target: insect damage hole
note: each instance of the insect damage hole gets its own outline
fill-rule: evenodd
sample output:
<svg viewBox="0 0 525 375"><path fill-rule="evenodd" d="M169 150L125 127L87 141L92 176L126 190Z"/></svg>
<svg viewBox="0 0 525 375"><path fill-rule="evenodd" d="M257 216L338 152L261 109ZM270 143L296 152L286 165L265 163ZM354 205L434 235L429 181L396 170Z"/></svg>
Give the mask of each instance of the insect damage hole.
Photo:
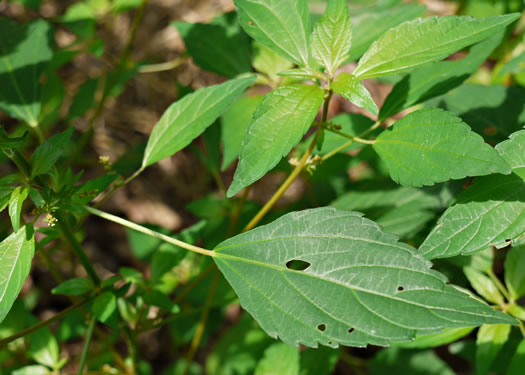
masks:
<svg viewBox="0 0 525 375"><path fill-rule="evenodd" d="M354 328L350 328L349 330L348 328L348 333L352 333L354 330Z"/></svg>
<svg viewBox="0 0 525 375"><path fill-rule="evenodd" d="M404 287L402 286L398 286L397 290L399 291L403 291L404 289Z"/></svg>
<svg viewBox="0 0 525 375"><path fill-rule="evenodd" d="M324 324L319 324L317 327L317 328L320 332L324 332L326 329L326 325Z"/></svg>
<svg viewBox="0 0 525 375"><path fill-rule="evenodd" d="M286 267L291 270L299 271L303 271L307 269L311 264L308 262L298 259L293 259L295 260L291 260L286 263Z"/></svg>

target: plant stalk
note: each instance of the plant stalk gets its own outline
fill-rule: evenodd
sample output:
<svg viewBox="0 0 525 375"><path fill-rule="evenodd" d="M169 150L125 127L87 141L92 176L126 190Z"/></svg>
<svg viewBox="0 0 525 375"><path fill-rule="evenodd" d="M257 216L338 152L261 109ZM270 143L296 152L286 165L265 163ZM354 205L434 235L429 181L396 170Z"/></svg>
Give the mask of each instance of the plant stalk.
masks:
<svg viewBox="0 0 525 375"><path fill-rule="evenodd" d="M84 346L81 355L79 367L78 371L78 375L82 375L84 371L85 364L89 351L89 349L93 335L94 330L96 322L96 318L93 316L90 321L88 327L86 334L86 336Z"/></svg>

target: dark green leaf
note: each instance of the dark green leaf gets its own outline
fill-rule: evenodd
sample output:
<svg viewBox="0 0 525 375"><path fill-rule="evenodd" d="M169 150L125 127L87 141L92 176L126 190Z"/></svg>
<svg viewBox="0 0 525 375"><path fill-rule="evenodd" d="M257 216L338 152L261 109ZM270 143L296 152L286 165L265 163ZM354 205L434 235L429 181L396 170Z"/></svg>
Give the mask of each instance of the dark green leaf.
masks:
<svg viewBox="0 0 525 375"><path fill-rule="evenodd" d="M96 297L93 303L91 311L96 318L102 323L106 323L116 311L117 306L116 303L116 298L114 294L110 291L106 291Z"/></svg>
<svg viewBox="0 0 525 375"><path fill-rule="evenodd" d="M340 350L324 347L320 347L315 349L311 348L301 352L300 367L299 375L328 375L332 374L339 359Z"/></svg>
<svg viewBox="0 0 525 375"><path fill-rule="evenodd" d="M431 350L416 352L395 347L382 350L371 362L370 371L371 375L399 374L408 375L454 375L455 373L440 357Z"/></svg>
<svg viewBox="0 0 525 375"><path fill-rule="evenodd" d="M523 371L525 364L525 339L523 339L518 346L513 356L508 369L505 375L521 375Z"/></svg>
<svg viewBox="0 0 525 375"><path fill-rule="evenodd" d="M94 286L92 280L85 278L73 278L68 280L67 280L56 287L52 290L52 294L57 294L69 296L79 296L87 293L93 290Z"/></svg>
<svg viewBox="0 0 525 375"><path fill-rule="evenodd" d="M49 138L36 149L33 154L31 160L31 178L48 172L53 167L68 145L72 134L73 134L74 128L70 128L65 131Z"/></svg>
<svg viewBox="0 0 525 375"><path fill-rule="evenodd" d="M510 249L506 256L504 269L505 267L505 283L510 294L513 299L517 300L525 295L525 272L522 271L525 269L525 246L518 246Z"/></svg>

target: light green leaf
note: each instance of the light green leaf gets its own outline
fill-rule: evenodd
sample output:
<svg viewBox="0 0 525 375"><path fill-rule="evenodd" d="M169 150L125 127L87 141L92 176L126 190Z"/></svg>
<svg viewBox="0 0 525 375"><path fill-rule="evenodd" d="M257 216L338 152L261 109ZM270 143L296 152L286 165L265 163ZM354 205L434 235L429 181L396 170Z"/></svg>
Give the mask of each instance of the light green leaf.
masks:
<svg viewBox="0 0 525 375"><path fill-rule="evenodd" d="M11 174L0 178L0 212L4 210L9 203L11 195L15 188L12 184L17 182L18 178L17 174Z"/></svg>
<svg viewBox="0 0 525 375"><path fill-rule="evenodd" d="M476 375L483 375L487 373L495 359L503 347L509 336L511 328L511 326L507 324L496 324L494 325L482 325L478 331L476 343Z"/></svg>
<svg viewBox="0 0 525 375"><path fill-rule="evenodd" d="M29 365L31 366L26 366L18 369L12 372L12 375L47 375L51 374L51 371L47 368L43 366L37 365Z"/></svg>
<svg viewBox="0 0 525 375"><path fill-rule="evenodd" d="M504 32L499 32L498 34L472 47L467 57L460 60L452 61L447 60L428 65L420 68L404 77L401 81L396 84L382 106L380 111L379 120L384 120L409 107L446 93L452 89L462 84L490 55L495 48L499 45L505 34Z"/></svg>
<svg viewBox="0 0 525 375"><path fill-rule="evenodd" d="M96 297L93 303L92 308L92 313L100 322L105 323L109 320L117 308L116 299L115 295L110 291L106 291Z"/></svg>
<svg viewBox="0 0 525 375"><path fill-rule="evenodd" d="M486 276L481 272L471 267L464 267L463 272L464 270L465 275L476 292L487 301L500 305L503 305L505 302L503 297L496 286L489 277Z"/></svg>
<svg viewBox="0 0 525 375"><path fill-rule="evenodd" d="M468 327L466 328L460 328L446 329L439 333L429 335L425 336L419 336L414 340L406 342L399 343L395 343L394 346L405 348L416 349L431 348L440 346L448 344L454 342L467 335L473 331L474 327Z"/></svg>
<svg viewBox="0 0 525 375"><path fill-rule="evenodd" d="M224 83L197 90L172 104L165 112L152 131L147 144L142 164L144 168L174 154L188 145L218 118L245 89L255 81L255 76L251 75L246 77L228 81Z"/></svg>
<svg viewBox="0 0 525 375"><path fill-rule="evenodd" d="M504 267L505 271L504 275L505 279L505 283L510 294L513 299L517 300L525 295L525 272L522 271L525 269L525 246L518 246L510 249L507 253Z"/></svg>
<svg viewBox="0 0 525 375"><path fill-rule="evenodd" d="M324 79L324 77L322 74L307 67L305 68L301 68L293 69L282 71L278 73L279 76L286 77L297 80L303 80L303 81L307 80Z"/></svg>
<svg viewBox="0 0 525 375"><path fill-rule="evenodd" d="M407 341L418 335L427 335L448 328L470 327L486 323L512 323L513 319L501 313L447 284L444 276L431 269L432 264L421 257L408 245L398 242L396 236L383 232L378 225L355 212L339 211L332 208L321 208L288 214L271 223L225 241L216 247L214 260L239 297L242 305L269 335L292 345L303 344L314 348L319 344L335 347L339 345L362 346L369 344L385 346L397 341Z"/></svg>
<svg viewBox="0 0 525 375"><path fill-rule="evenodd" d="M520 130L510 135L509 139L497 145L496 148L500 154L507 162L511 166L513 173L521 177L525 182L525 130Z"/></svg>
<svg viewBox="0 0 525 375"><path fill-rule="evenodd" d="M261 96L255 96L251 97L242 97L234 103L232 105L221 117L222 127L223 155L221 170L224 170L238 157L242 147L242 141L251 122L252 116L263 97Z"/></svg>
<svg viewBox="0 0 525 375"><path fill-rule="evenodd" d="M79 296L87 293L94 289L94 284L90 279L84 278L74 278L67 280L62 283L56 287L52 289L52 294L56 294L70 296Z"/></svg>
<svg viewBox="0 0 525 375"><path fill-rule="evenodd" d="M427 237L420 247L419 251L425 258L429 259L454 256L459 254L468 255L480 252L491 246L498 248L504 247L522 235L525 231L525 181L514 173L508 176L495 175L478 179L473 185L458 196L456 204L445 211L435 227ZM508 164L517 166L516 171L521 171L519 162L511 151L513 147L522 148L525 138L518 135L498 145L496 147Z"/></svg>
<svg viewBox="0 0 525 375"><path fill-rule="evenodd" d="M26 225L17 232L13 233L0 243L0 322L2 322L16 299L28 274L30 269L35 247L34 242L33 227Z"/></svg>
<svg viewBox="0 0 525 375"><path fill-rule="evenodd" d="M324 91L316 85L290 85L281 87L267 94L257 108L250 125L244 138L239 163L235 173L233 182L228 191L228 197L235 195L243 188L256 181L277 164L301 139L310 127L322 103L324 96Z"/></svg>
<svg viewBox="0 0 525 375"><path fill-rule="evenodd" d="M482 137L471 131L468 125L452 114L436 108L429 108L414 112L395 123L392 131L386 131L380 134L373 146L375 150L385 162L393 180L405 186L414 186L431 185L451 179L459 179L469 176L479 176L494 173L510 173L510 167L492 147L484 142Z"/></svg>
<svg viewBox="0 0 525 375"><path fill-rule="evenodd" d="M20 218L22 206L28 195L29 191L29 187L27 186L22 187L18 186L12 193L9 202L9 213L14 232L18 231L20 223Z"/></svg>
<svg viewBox="0 0 525 375"><path fill-rule="evenodd" d="M246 32L259 43L273 50L290 61L302 66L308 65L309 57L310 18L306 0L289 0L285 1L263 0L235 0L234 2L237 7L241 25Z"/></svg>
<svg viewBox="0 0 525 375"><path fill-rule="evenodd" d="M0 16L0 35L2 35L2 43L0 47L0 101L0 109L6 112L11 116L25 122L35 128L38 124L37 120L41 107L41 85L39 81L40 77L45 70L52 57L52 32L49 24L43 20L38 20L27 25L19 25L7 18Z"/></svg>
<svg viewBox="0 0 525 375"><path fill-rule="evenodd" d="M451 16L443 17L432 17L406 22L388 31L375 41L359 62L354 74L358 79L363 79L404 72L427 63L440 60L467 46L478 42L491 36L520 17L519 13L490 17L479 19L468 17Z"/></svg>
<svg viewBox="0 0 525 375"><path fill-rule="evenodd" d="M358 106L363 108L374 114L378 114L378 109L370 94L359 79L357 79L354 75L347 73L341 73L336 77L331 86L334 92L342 96L346 99Z"/></svg>
<svg viewBox="0 0 525 375"><path fill-rule="evenodd" d="M65 131L49 138L35 150L31 158L31 178L48 172L54 165L65 150L69 142L74 130L72 127Z"/></svg>
<svg viewBox="0 0 525 375"><path fill-rule="evenodd" d="M525 50L519 54L506 63L502 69L498 72L498 76L501 76L508 73L513 74L521 73L525 72Z"/></svg>
<svg viewBox="0 0 525 375"><path fill-rule="evenodd" d="M409 375L455 375L455 372L449 367L447 363L443 360L432 350L418 351L405 350L397 347L392 347L380 351L373 359L370 364L370 375L398 374Z"/></svg>
<svg viewBox="0 0 525 375"><path fill-rule="evenodd" d="M58 343L55 337L51 332L49 328L45 327L40 329L28 336L29 346L29 351L33 359L38 363L49 367L53 369L58 367L59 359L59 348ZM34 324L38 323L37 320Z"/></svg>
<svg viewBox="0 0 525 375"><path fill-rule="evenodd" d="M334 75L335 71L348 57L351 45L352 32L348 7L345 0L330 0L327 7L324 15L317 22L314 27L311 38L311 45L312 55L319 64L325 68L330 77Z"/></svg>
<svg viewBox="0 0 525 375"><path fill-rule="evenodd" d="M256 71L260 72L267 76L272 82L277 83L279 80L278 73L292 68L294 64L285 59L271 49L264 46L256 41L254 41L253 46L254 52L254 56L252 64ZM278 84L274 85L278 87Z"/></svg>
<svg viewBox="0 0 525 375"><path fill-rule="evenodd" d="M255 371L255 375L299 375L299 349L283 343L275 343L267 348L262 359L259 363Z"/></svg>
<svg viewBox="0 0 525 375"><path fill-rule="evenodd" d="M525 366L525 338L519 344L512 358L507 371L505 375L521 375Z"/></svg>

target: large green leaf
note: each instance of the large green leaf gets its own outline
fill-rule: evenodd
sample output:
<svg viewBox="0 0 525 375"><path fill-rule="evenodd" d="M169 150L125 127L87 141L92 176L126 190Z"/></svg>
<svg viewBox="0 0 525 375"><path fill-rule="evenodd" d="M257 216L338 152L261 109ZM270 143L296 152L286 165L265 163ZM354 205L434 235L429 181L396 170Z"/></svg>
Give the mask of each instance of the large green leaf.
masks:
<svg viewBox="0 0 525 375"><path fill-rule="evenodd" d="M168 108L154 128L147 143L142 165L146 167L172 155L185 147L215 121L247 87L254 83L256 77L252 75L246 77L228 81L224 83L197 90L174 103Z"/></svg>
<svg viewBox="0 0 525 375"><path fill-rule="evenodd" d="M511 326L507 324L496 324L494 325L482 325L478 331L476 343L476 375L483 375L487 373L499 353L502 349L509 336L511 330Z"/></svg>
<svg viewBox="0 0 525 375"><path fill-rule="evenodd" d="M505 35L503 31L498 34L472 47L467 57L457 61L441 61L421 68L409 74L396 84L382 106L380 111L379 120L383 120L407 108L435 97L444 94L450 90L460 85L489 57L491 53L499 44Z"/></svg>
<svg viewBox="0 0 525 375"><path fill-rule="evenodd" d="M373 44L361 59L354 73L355 76L361 79L376 77L404 72L427 63L440 60L461 49L489 37L520 17L519 13L510 15L498 16L479 19L468 17L449 16L445 17L432 17L406 22L386 32Z"/></svg>
<svg viewBox="0 0 525 375"><path fill-rule="evenodd" d="M255 371L255 375L268 375L272 374L287 375L299 375L299 371L300 357L298 348L295 348L283 343L274 343L267 348L261 361L259 362Z"/></svg>
<svg viewBox="0 0 525 375"><path fill-rule="evenodd" d="M30 269L35 247L34 241L33 228L29 226L24 226L18 231L12 234L0 243L0 322L2 322L16 299L28 274Z"/></svg>
<svg viewBox="0 0 525 375"><path fill-rule="evenodd" d="M515 172L508 176L494 175L479 179L458 197L456 204L448 209L439 220L436 227L432 230L419 249L422 255L428 259L454 256L459 254L468 255L482 251L491 246L498 248L505 246L525 232L525 182ZM520 162L510 150L521 149L525 146L525 138L521 134L525 131L520 131L510 139L496 146L496 148L511 167L518 172L522 171Z"/></svg>
<svg viewBox="0 0 525 375"><path fill-rule="evenodd" d="M347 73L340 73L332 83L333 91L356 105L365 109L374 114L378 114L378 109L370 94L361 81L351 74Z"/></svg>
<svg viewBox="0 0 525 375"><path fill-rule="evenodd" d="M316 85L290 85L281 87L266 95L254 114L253 119L245 135L237 169L235 173L233 182L228 191L228 197L233 196L246 186L256 181L277 164L295 146L310 127L322 103L324 96L324 91Z"/></svg>
<svg viewBox="0 0 525 375"><path fill-rule="evenodd" d="M313 30L311 42L312 55L319 64L325 68L330 76L334 74L336 69L348 58L351 44L351 28L349 12L345 0L331 0L328 5L324 15L315 25Z"/></svg>
<svg viewBox="0 0 525 375"><path fill-rule="evenodd" d="M234 2L240 17L240 22L245 31L257 41L263 45L274 50L282 56L295 63L302 66L308 65L309 57L310 19L306 0L289 0L285 1L265 0L235 0Z"/></svg>
<svg viewBox="0 0 525 375"><path fill-rule="evenodd" d="M376 151L386 163L390 174L393 180L403 185L412 186L432 185L437 182L442 182L451 179L459 179L469 176L477 176L495 173L510 173L510 167L492 147L484 142L482 137L471 131L468 125L452 114L436 108L429 108L413 112L394 124L393 131L386 131L380 134L373 146Z"/></svg>
<svg viewBox="0 0 525 375"><path fill-rule="evenodd" d="M10 115L34 127L38 125L38 117L41 107L41 89L40 78L52 56L52 35L50 26L45 20L38 20L27 25L19 25L9 19L0 17L0 33L2 40L0 47L0 110L6 111Z"/></svg>
<svg viewBox="0 0 525 375"><path fill-rule="evenodd" d="M251 71L251 64L250 59L251 47L249 39L243 31L241 30L234 13L228 13L218 17L209 24L178 22L171 23L177 28L185 43L187 50L197 65L206 70L228 77L234 77L239 74Z"/></svg>
<svg viewBox="0 0 525 375"><path fill-rule="evenodd" d="M333 208L319 208L285 215L272 223L227 240L216 247L214 257L216 264L235 290L243 307L250 312L268 334L292 345L302 344L315 347L319 343L329 346L345 345L364 346L368 344L387 345L391 342L410 340L416 336L434 333L447 328L474 326L484 323L513 323L513 319L495 310L447 284L444 276L431 269L432 264L421 257L408 245L398 242L396 236L383 232L378 225L355 212L339 211Z"/></svg>

